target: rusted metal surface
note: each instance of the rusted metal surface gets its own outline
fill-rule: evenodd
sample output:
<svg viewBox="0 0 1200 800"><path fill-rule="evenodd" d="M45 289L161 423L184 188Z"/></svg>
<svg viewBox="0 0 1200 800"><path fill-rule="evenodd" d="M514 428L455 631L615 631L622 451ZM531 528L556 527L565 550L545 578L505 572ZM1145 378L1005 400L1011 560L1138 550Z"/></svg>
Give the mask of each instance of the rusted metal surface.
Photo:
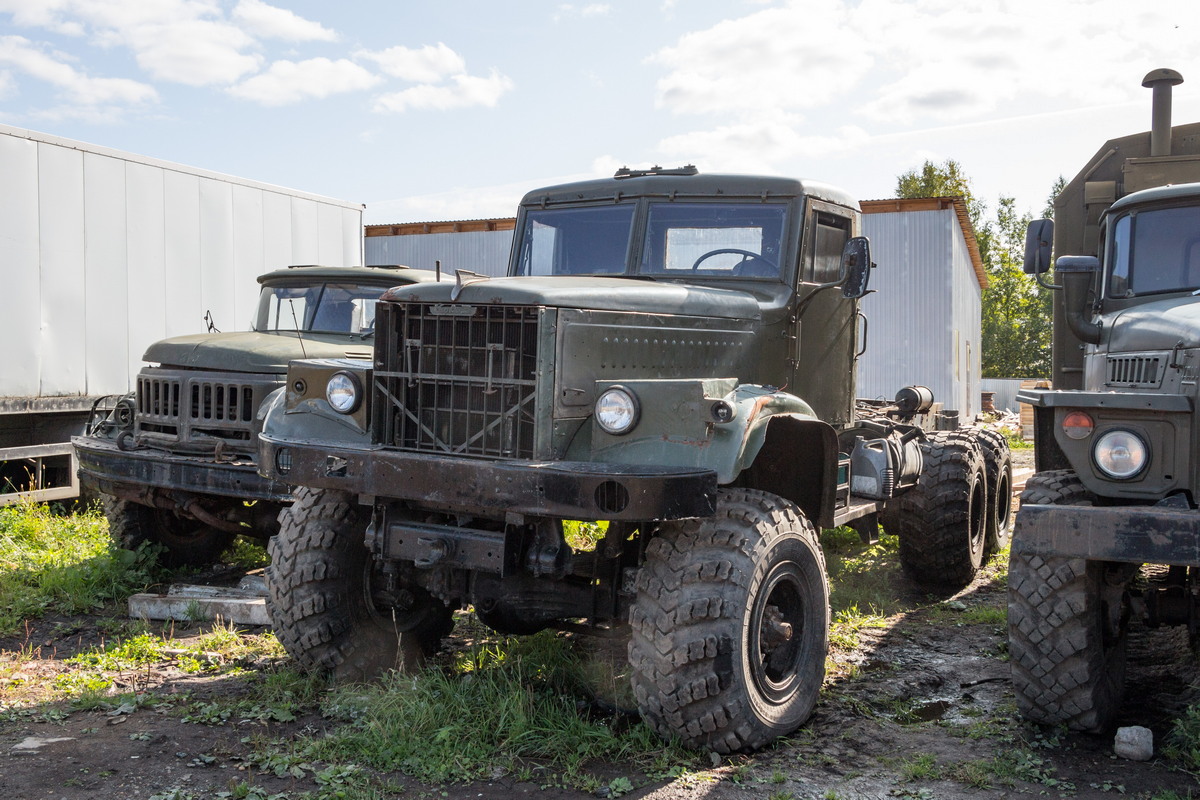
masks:
<svg viewBox="0 0 1200 800"><path fill-rule="evenodd" d="M711 516L715 509L717 478L714 470L586 462L484 461L387 450L362 450L292 442L278 443L264 436L260 438L259 464L273 480L318 488L338 489L375 497L411 500L425 507L488 515L522 514L584 520L625 520L670 519ZM279 471L279 463L290 464L285 474Z"/></svg>
<svg viewBox="0 0 1200 800"><path fill-rule="evenodd" d="M1187 509L1158 506L1088 506L1024 505L1016 517L1012 549L1017 552L1111 561L1200 566L1200 512Z"/></svg>
<svg viewBox="0 0 1200 800"><path fill-rule="evenodd" d="M291 501L291 490L287 484L259 476L251 459L216 463L209 457L173 454L169 457L155 450L124 451L112 442L92 437L73 437L72 443L78 456L80 469L99 483L130 487L129 492L139 492L148 487L153 487L252 500Z"/></svg>

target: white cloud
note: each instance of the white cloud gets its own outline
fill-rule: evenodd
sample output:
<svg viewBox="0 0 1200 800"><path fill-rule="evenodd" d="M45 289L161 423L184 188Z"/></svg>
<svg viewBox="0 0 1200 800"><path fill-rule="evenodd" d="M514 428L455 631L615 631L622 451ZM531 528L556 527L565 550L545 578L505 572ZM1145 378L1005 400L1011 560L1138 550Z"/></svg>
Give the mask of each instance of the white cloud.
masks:
<svg viewBox="0 0 1200 800"><path fill-rule="evenodd" d="M279 106L294 103L309 98L323 98L336 94L367 89L377 84L381 79L358 65L346 59L332 60L325 58L316 58L298 62L283 60L275 62L264 72L254 76L229 89L232 95L267 106Z"/></svg>
<svg viewBox="0 0 1200 800"><path fill-rule="evenodd" d="M567 17L578 17L589 18L609 15L613 9L609 3L593 3L580 6L565 3L559 5L553 15L553 19L556 23Z"/></svg>
<svg viewBox="0 0 1200 800"><path fill-rule="evenodd" d="M5 70L0 70L0 99L4 99L17 94L17 84L11 73Z"/></svg>
<svg viewBox="0 0 1200 800"><path fill-rule="evenodd" d="M658 51L649 60L668 67L668 73L658 81L658 105L678 113L692 113L803 108L829 103L864 76L872 64L871 51L848 25L849 10L838 2L806 3L759 11L739 19L722 21L713 27L684 35L675 45Z"/></svg>
<svg viewBox="0 0 1200 800"><path fill-rule="evenodd" d="M1131 100L1140 89L1129 73L1194 61L1190 45L1194 37L1194 0L1170 0L1131 8L1126 0L1010 0L1001 4L990 0L832 0L822 4L792 0L687 34L651 56L650 62L666 68L657 85L659 106L676 113L703 115L733 112L827 109L845 119L854 116L898 124L949 122L976 119L1000 109L1012 115L1016 103L1028 112L1064 102L1074 107Z"/></svg>
<svg viewBox="0 0 1200 800"><path fill-rule="evenodd" d="M658 149L672 166L687 163L702 165L705 171L748 172L776 172L788 161L798 159L816 159L846 154L863 145L870 138L866 132L856 126L846 126L831 132L808 132L799 116L784 114L756 121L749 121L669 137L660 142Z"/></svg>
<svg viewBox="0 0 1200 800"><path fill-rule="evenodd" d="M451 83L442 85L424 84L377 97L374 107L375 111L399 113L414 109L449 110L477 106L494 107L501 96L513 88L513 81L493 69L487 78L463 74L452 76Z"/></svg>
<svg viewBox="0 0 1200 800"><path fill-rule="evenodd" d="M289 10L270 5L259 0L240 0L232 11L231 17L259 36L293 42L316 41L336 41L338 37L335 31L328 29L316 22L305 19Z"/></svg>
<svg viewBox="0 0 1200 800"><path fill-rule="evenodd" d="M436 46L428 45L418 49L397 46L381 51L370 51L362 50L355 53L356 57L374 61L386 74L413 83L434 83L448 76L464 73L466 69L465 60L454 51L443 43L439 42Z"/></svg>
<svg viewBox="0 0 1200 800"><path fill-rule="evenodd" d="M0 36L0 62L35 79L48 83L57 88L67 102L91 109L113 104L138 104L156 101L159 97L153 87L133 80L118 78L95 78L82 73L60 57L47 53L25 38L17 36Z"/></svg>

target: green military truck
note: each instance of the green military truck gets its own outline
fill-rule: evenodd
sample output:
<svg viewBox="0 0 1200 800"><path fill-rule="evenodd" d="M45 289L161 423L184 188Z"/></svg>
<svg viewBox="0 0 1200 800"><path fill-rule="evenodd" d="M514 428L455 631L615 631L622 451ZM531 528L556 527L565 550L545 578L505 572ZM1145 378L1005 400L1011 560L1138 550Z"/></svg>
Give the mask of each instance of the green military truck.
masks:
<svg viewBox="0 0 1200 800"><path fill-rule="evenodd" d="M298 266L271 272L259 277L262 289L250 332L211 332L162 340L149 346L133 394L98 400L84 435L72 437L83 482L103 497L112 535L131 550L148 541L162 546L161 561L170 566L203 564L213 559L240 533L265 539L278 529L278 511L292 499L287 483L261 478L255 467L260 404L284 380L289 360L305 357L354 358L371 356L375 301L389 287L432 279L427 273L400 267L340 267Z"/></svg>
<svg viewBox="0 0 1200 800"><path fill-rule="evenodd" d="M1146 76L1143 85L1154 89L1153 131L1108 141L1055 201L1055 220L1034 221L1027 238L1025 271L1039 275L1049 270L1051 242L1057 255L1053 391L1024 391L1018 398L1034 407L1037 473L1027 481L1016 520L1009 575L1009 636L1013 682L1020 713L1035 721L1099 733L1113 722L1122 700L1128 621L1136 613L1150 625L1178 624L1198 633L1196 568L1200 567L1200 476L1197 377L1200 372L1200 182L1200 151L1200 124L1170 127L1170 90L1183 79L1173 70L1159 69Z"/></svg>
<svg viewBox="0 0 1200 800"><path fill-rule="evenodd" d="M854 398L859 306L873 265L855 199L823 184L771 177L705 174L689 168L618 171L616 177L534 190L520 204L507 278L458 273L454 283L398 287L380 298L372 360L302 360L290 364L286 387L269 400L260 439L259 466L269 480L302 487L270 546L269 606L279 640L302 665L354 680L416 661L452 628L452 610L469 606L497 632L528 633L569 620L628 632L633 694L644 717L659 732L720 753L753 749L795 729L810 715L822 682L829 626L828 583L815 529L847 525L872 538L879 522L900 534L904 565L921 581L962 585L1007 535L1010 464L1005 442L971 429L941 431L928 389L907 386L893 405L862 417ZM568 544L563 522L598 521L605 532L598 542Z"/></svg>

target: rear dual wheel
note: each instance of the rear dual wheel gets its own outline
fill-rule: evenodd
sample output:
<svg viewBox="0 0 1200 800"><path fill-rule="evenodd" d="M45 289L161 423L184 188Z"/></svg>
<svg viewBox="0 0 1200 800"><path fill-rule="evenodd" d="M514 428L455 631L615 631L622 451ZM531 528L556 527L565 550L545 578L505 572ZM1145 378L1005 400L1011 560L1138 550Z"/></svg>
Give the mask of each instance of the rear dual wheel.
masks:
<svg viewBox="0 0 1200 800"><path fill-rule="evenodd" d="M983 454L975 436L964 430L931 433L922 445L923 465L918 483L888 505L881 516L884 527L899 538L901 564L910 577L922 584L944 587L960 587L970 582L982 565L988 541L989 494Z"/></svg>

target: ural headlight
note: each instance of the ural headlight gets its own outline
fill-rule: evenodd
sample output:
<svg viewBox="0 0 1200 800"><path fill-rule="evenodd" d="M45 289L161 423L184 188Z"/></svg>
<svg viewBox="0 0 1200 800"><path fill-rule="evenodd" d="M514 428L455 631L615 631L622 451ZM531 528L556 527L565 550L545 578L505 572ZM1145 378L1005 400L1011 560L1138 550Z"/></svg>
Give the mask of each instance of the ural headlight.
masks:
<svg viewBox="0 0 1200 800"><path fill-rule="evenodd" d="M356 411L361 403L362 393L361 384L358 378L351 373L342 371L336 373L329 379L326 389L326 397L331 407L336 411L342 414L350 414Z"/></svg>
<svg viewBox="0 0 1200 800"><path fill-rule="evenodd" d="M1147 445L1138 435L1126 430L1112 430L1100 436L1093 447L1093 458L1098 468L1108 477L1119 480L1130 479L1139 474L1147 464L1149 454Z"/></svg>
<svg viewBox="0 0 1200 800"><path fill-rule="evenodd" d="M603 430L611 434L618 435L629 432L636 425L639 415L639 406L635 395L629 390L622 387L612 387L603 392L595 404L595 418Z"/></svg>

